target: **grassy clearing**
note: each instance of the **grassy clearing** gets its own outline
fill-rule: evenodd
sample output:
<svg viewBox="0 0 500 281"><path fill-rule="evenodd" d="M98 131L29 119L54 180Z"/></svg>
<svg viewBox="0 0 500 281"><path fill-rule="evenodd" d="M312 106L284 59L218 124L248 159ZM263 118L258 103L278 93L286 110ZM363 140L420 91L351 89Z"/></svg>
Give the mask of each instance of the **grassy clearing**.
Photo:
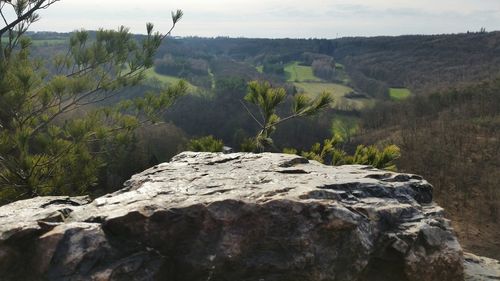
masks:
<svg viewBox="0 0 500 281"><path fill-rule="evenodd" d="M285 71L287 79L287 81L292 82L303 82L310 81L308 82L314 81L318 82L322 80L314 75L311 67L309 66L305 66L299 65L299 62L292 62L294 63L290 63L285 66Z"/></svg>
<svg viewBox="0 0 500 281"><path fill-rule="evenodd" d="M351 92L354 90L347 86L341 84L325 82L321 79L315 76L314 75L311 66L301 66L297 61L286 65L285 70L287 76L287 80L294 83L298 90L306 93L313 98L325 91L330 93L334 98L335 102L334 106L342 104L349 104L356 108L361 108L366 106L369 102L368 100L351 100L344 97L346 94ZM345 75L344 79L347 83L349 80L343 69L343 66L339 65L339 70Z"/></svg>
<svg viewBox="0 0 500 281"><path fill-rule="evenodd" d="M263 66L261 65L254 68L256 68L256 69L259 73L263 73Z"/></svg>
<svg viewBox="0 0 500 281"><path fill-rule="evenodd" d="M296 87L313 96L318 95L324 91L330 92L334 97L342 97L346 94L353 91L353 89L349 87L340 84L330 83L324 83L318 82L314 83L304 82L299 83L294 83Z"/></svg>
<svg viewBox="0 0 500 281"><path fill-rule="evenodd" d="M144 74L145 74L146 78L150 79L154 79L166 84L175 84L179 82L179 81L184 79L182 79L177 77L160 74L155 72L154 68L150 68L146 70ZM184 80L187 84L189 93L192 93L196 92L198 88L190 83L188 81Z"/></svg>
<svg viewBox="0 0 500 281"><path fill-rule="evenodd" d="M390 98L395 101L399 101L404 100L410 97L411 95L411 93L409 89L403 88L390 88L389 91Z"/></svg>
<svg viewBox="0 0 500 281"><path fill-rule="evenodd" d="M61 38L41 39L35 39L31 38L31 41L32 45L37 47L40 46L49 46L60 45L69 43L69 38L61 37ZM8 42L8 36L3 36L2 38L2 42Z"/></svg>
<svg viewBox="0 0 500 281"><path fill-rule="evenodd" d="M325 91L330 93L333 97L336 103L332 106L338 105L342 103L347 103L358 109L368 106L372 101L368 99L348 99L344 97L347 93L353 92L353 89L347 86L339 84L334 83L316 82L303 82L299 83L294 83L298 90L306 93L313 98Z"/></svg>

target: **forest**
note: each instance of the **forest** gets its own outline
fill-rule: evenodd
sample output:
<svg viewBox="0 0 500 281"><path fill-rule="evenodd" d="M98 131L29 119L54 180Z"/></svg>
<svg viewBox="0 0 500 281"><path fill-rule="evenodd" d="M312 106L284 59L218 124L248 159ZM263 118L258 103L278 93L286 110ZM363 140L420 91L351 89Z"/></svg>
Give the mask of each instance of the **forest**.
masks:
<svg viewBox="0 0 500 281"><path fill-rule="evenodd" d="M465 246L481 254L500 258L500 244L497 235L500 228L500 32L471 32L459 34L386 37L349 37L332 40L322 39L277 39L172 37L155 32L153 25L148 25L146 35L133 35L124 28L116 31L34 32L23 30L3 34L0 92L0 205L39 195L100 195L119 189L131 175L169 159L183 150L222 151L225 147L234 151L256 152L262 151L296 153L331 165L357 163L419 174L434 184L436 201L448 211ZM173 27L183 14L179 12L172 14ZM477 240L491 241L487 246Z"/></svg>

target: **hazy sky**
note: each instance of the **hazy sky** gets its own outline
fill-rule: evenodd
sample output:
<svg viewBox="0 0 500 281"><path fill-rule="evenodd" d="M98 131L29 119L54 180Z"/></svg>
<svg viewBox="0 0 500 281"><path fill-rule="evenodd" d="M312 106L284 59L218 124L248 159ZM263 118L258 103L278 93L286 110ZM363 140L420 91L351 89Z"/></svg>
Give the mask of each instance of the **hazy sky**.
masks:
<svg viewBox="0 0 500 281"><path fill-rule="evenodd" d="M170 23L170 11L178 8L184 10L185 16L176 29L174 35L266 37L334 38L338 36L420 34L453 33L479 29L484 26L488 31L500 29L500 0L313 0L145 0L139 1L117 0L62 0L48 9L41 12L42 19L33 26L32 30L69 31L82 28L95 29L99 27L114 28L123 25L130 27L133 32L144 33L146 21L153 22L160 30L166 30Z"/></svg>

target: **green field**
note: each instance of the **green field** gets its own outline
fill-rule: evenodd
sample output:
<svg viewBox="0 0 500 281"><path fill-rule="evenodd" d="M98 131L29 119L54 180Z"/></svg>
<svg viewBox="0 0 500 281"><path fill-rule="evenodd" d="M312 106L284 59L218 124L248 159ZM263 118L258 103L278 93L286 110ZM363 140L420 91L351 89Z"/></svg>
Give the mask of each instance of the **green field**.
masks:
<svg viewBox="0 0 500 281"><path fill-rule="evenodd" d="M302 82L311 81L313 82L322 81L321 79L315 76L314 75L311 67L309 66L305 66L299 65L299 62L292 62L294 63L290 63L285 66L285 72L287 79L287 81L292 82Z"/></svg>
<svg viewBox="0 0 500 281"><path fill-rule="evenodd" d="M32 39L31 37L31 42L33 46L50 46L66 44L69 42L69 38L63 37L59 38L43 39ZM3 36L2 39L3 42L8 42L8 36Z"/></svg>
<svg viewBox="0 0 500 281"><path fill-rule="evenodd" d="M353 91L353 89L349 87L339 84L334 83L318 82L302 82L300 83L294 83L298 90L303 92L314 98L315 97L325 91L330 93L334 99L335 105L339 105L341 103L349 103L354 107L359 109L369 105L372 101L368 99L348 99L344 98L345 95Z"/></svg>
<svg viewBox="0 0 500 281"><path fill-rule="evenodd" d="M30 38L33 46L49 46L60 45L69 43L69 37L60 37L60 38L40 39L36 39ZM8 42L8 36L3 36L2 39L3 42Z"/></svg>
<svg viewBox="0 0 500 281"><path fill-rule="evenodd" d="M261 65L259 66L257 66L256 69L259 73L263 73L263 66Z"/></svg>
<svg viewBox="0 0 500 281"><path fill-rule="evenodd" d="M293 83L298 89L302 90L306 93L310 94L311 96L315 96L325 91L329 92L336 98L342 97L346 94L353 91L353 89L349 87L343 85L332 83L316 82L312 83L304 82L299 83Z"/></svg>
<svg viewBox="0 0 500 281"><path fill-rule="evenodd" d="M311 67L299 65L299 62L294 62L286 65L285 70L287 77L287 81L292 82L297 88L299 92L303 92L312 97L315 97L325 91L330 93L333 97L336 105L342 102L347 102L353 105L354 107L359 108L366 106L368 100L351 100L344 98L345 95L353 91L353 89L347 86L341 84L326 82L314 75ZM349 80L347 76L345 80ZM339 70L343 72L343 69Z"/></svg>
<svg viewBox="0 0 500 281"><path fill-rule="evenodd" d="M411 93L409 89L403 88L390 88L389 91L390 98L395 101L399 101L404 100L410 97L411 95Z"/></svg>
<svg viewBox="0 0 500 281"><path fill-rule="evenodd" d="M175 84L179 82L179 81L184 79L182 79L177 77L159 74L155 72L154 68L150 68L146 70L144 74L145 74L146 78L155 79L163 83L170 84ZM184 80L187 84L189 92L194 93L198 88L190 83L188 81Z"/></svg>

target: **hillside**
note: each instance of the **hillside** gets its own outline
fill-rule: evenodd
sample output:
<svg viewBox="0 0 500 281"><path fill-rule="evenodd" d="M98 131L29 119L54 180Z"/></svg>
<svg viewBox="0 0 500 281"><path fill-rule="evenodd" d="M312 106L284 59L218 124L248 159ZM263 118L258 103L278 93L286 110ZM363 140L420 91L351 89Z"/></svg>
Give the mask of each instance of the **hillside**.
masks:
<svg viewBox="0 0 500 281"><path fill-rule="evenodd" d="M155 67L145 72L152 82L127 90L110 103L139 96L163 83L174 83L180 79L188 80L191 94L181 98L163 117L169 126L147 128L140 134L141 142L148 146L125 156L134 163L133 167L121 167L121 176L114 182L118 183L152 163L167 160L184 147L188 138L213 135L238 151L244 140L255 135L257 127L241 105L249 80L267 80L287 90L288 98L279 111L285 112L291 105L291 96L301 92L314 96L323 91L331 92L336 99L331 108L318 116L286 122L276 130L274 152L279 152L288 147L307 150L315 143L329 138L334 134L344 133L347 140L354 139L343 146L352 152L357 144L382 144L395 143L402 148L402 157L398 164L402 171L422 174L436 186L436 201L446 207L465 246L485 255L500 258L500 247L495 236L500 230L499 165L499 110L500 84L497 79L500 75L500 32L445 35L356 38L343 38L335 40L303 39L189 38L172 39L161 46L156 55ZM64 52L68 34L38 34L31 34L34 40L34 57L48 58L59 52ZM159 152L158 146L169 147L168 153ZM146 140L151 135L155 136L154 140ZM471 210L464 215L463 208Z"/></svg>
<svg viewBox="0 0 500 281"><path fill-rule="evenodd" d="M401 149L402 156L397 163L401 171L412 171L426 177L435 187L436 201L447 209L449 215L456 223L455 227L465 247L496 258L500 258L500 244L497 238L500 231L500 154L500 79L487 81L459 89L436 92L427 96L417 96L402 102L379 104L363 114L362 121L363 131L357 136L356 143L396 143Z"/></svg>
<svg viewBox="0 0 500 281"><path fill-rule="evenodd" d="M358 38L346 38L335 40L335 49L333 56L348 67L348 70L356 85L362 89L378 96L384 96L384 88L391 87L406 87L418 94L426 93L439 89L445 89L449 87L498 77L500 73L500 32L493 32L489 33L469 33L449 35L415 36Z"/></svg>
<svg viewBox="0 0 500 281"><path fill-rule="evenodd" d="M161 46L157 53L156 72L186 79L196 86L210 88L214 79L230 76L248 79L268 79L278 83L295 82L297 74L301 76L298 80L306 80L310 82L325 80L314 76L310 70L302 68L312 63L307 56L314 55L314 59L334 58L338 66L337 75L327 79L349 87L379 99L389 99L389 88L407 88L414 94L428 93L436 90L497 77L500 73L500 31L487 33L470 33L447 35L420 35L392 37L357 37L332 40L318 39L258 39L218 37L214 38L187 37L170 40ZM34 39L35 53L46 57L64 49L69 33L35 33L30 35ZM271 68L269 72L264 71L266 65L274 67L281 64L281 69ZM291 69L294 64L300 72Z"/></svg>
<svg viewBox="0 0 500 281"><path fill-rule="evenodd" d="M11 0L0 0L0 247L0 281L83 280L270 281L500 281L500 7L496 0L444 0L430 4L424 1L251 1L157 1L153 5L124 1Z"/></svg>

